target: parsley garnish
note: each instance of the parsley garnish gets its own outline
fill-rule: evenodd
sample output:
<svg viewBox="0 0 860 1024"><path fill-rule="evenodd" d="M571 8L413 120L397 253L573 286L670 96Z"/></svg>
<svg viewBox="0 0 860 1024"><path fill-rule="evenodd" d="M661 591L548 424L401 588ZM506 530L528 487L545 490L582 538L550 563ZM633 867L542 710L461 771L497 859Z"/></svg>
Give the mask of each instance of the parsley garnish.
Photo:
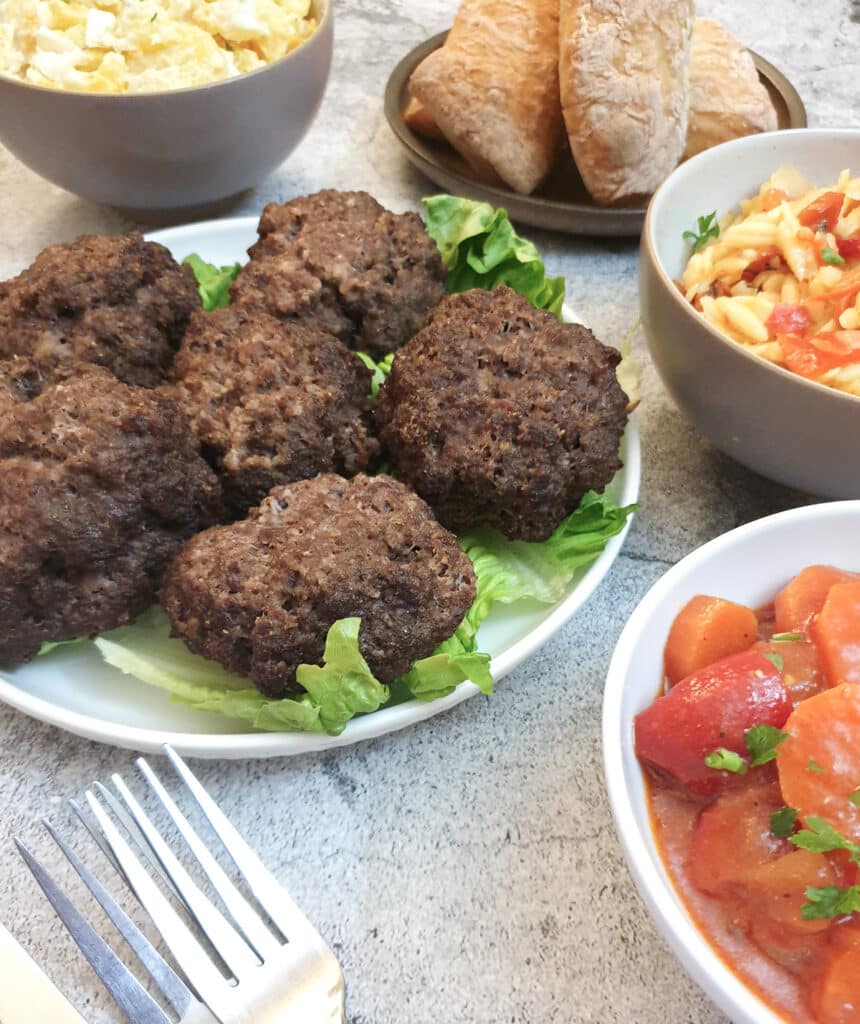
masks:
<svg viewBox="0 0 860 1024"><path fill-rule="evenodd" d="M805 890L807 901L801 908L801 917L806 920L814 920L839 917L860 911L860 886L855 885L845 889L832 886L818 888L810 887Z"/></svg>
<svg viewBox="0 0 860 1024"><path fill-rule="evenodd" d="M719 770L727 771L736 774L745 774L749 767L746 761L737 753L726 748L718 748L705 757L705 763L707 767Z"/></svg>
<svg viewBox="0 0 860 1024"><path fill-rule="evenodd" d="M784 668L784 660L782 656L775 653L769 652L762 655L774 665L778 672L782 673Z"/></svg>
<svg viewBox="0 0 860 1024"><path fill-rule="evenodd" d="M697 223L698 233L694 231L684 231L682 237L689 240L691 243L693 253L698 252L712 238L719 238L720 230L719 226L716 222L716 211L714 211L706 216L701 216L697 218Z"/></svg>
<svg viewBox="0 0 860 1024"><path fill-rule="evenodd" d="M792 833L797 819L798 813L796 809L788 807L784 807L770 815L770 830L773 835L779 838L789 838Z"/></svg>
<svg viewBox="0 0 860 1024"><path fill-rule="evenodd" d="M750 766L756 767L767 763L775 759L777 755L776 748L788 738L789 734L772 726L763 724L755 726L745 732L744 741L750 756Z"/></svg>
<svg viewBox="0 0 860 1024"><path fill-rule="evenodd" d="M847 839L835 830L825 819L815 816L809 816L805 821L807 828L790 837L790 841L795 845L803 849L818 853L826 853L838 850L848 850L853 861L860 863L860 847Z"/></svg>
<svg viewBox="0 0 860 1024"><path fill-rule="evenodd" d="M845 266L845 260L839 254L839 253L830 247L825 245L821 250L821 259L827 264L835 266Z"/></svg>
<svg viewBox="0 0 860 1024"><path fill-rule="evenodd" d="M806 770L815 774L821 775L825 774L825 769L817 763L814 759L810 758L806 766Z"/></svg>
<svg viewBox="0 0 860 1024"><path fill-rule="evenodd" d="M771 638L771 642L797 642L805 640L805 634L798 632L786 632L772 635Z"/></svg>

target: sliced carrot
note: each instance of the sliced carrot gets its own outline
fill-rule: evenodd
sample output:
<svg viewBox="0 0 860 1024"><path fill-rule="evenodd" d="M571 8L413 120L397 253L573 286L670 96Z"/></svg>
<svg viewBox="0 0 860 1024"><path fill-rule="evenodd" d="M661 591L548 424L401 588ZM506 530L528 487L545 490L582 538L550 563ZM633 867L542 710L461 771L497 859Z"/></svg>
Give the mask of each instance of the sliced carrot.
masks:
<svg viewBox="0 0 860 1024"><path fill-rule="evenodd" d="M860 787L860 685L842 684L803 701L794 710L783 727L790 737L778 748L777 761L780 785L785 803L797 809L804 820L814 815L823 818L849 840L860 843L860 808L852 800Z"/></svg>
<svg viewBox="0 0 860 1024"><path fill-rule="evenodd" d="M775 610L775 625L777 632L805 631L814 615L821 611L830 588L835 584L849 582L858 579L857 575L828 565L813 565L804 569L787 584L777 595L774 602Z"/></svg>
<svg viewBox="0 0 860 1024"><path fill-rule="evenodd" d="M688 858L689 877L697 888L711 895L716 895L726 891L743 878L749 869L790 853L794 847L786 840L777 838L770 832L770 816L784 805L778 784L774 782L746 786L741 792L724 794L702 811L695 826Z"/></svg>
<svg viewBox="0 0 860 1024"><path fill-rule="evenodd" d="M819 982L812 993L812 1006L817 1021L821 1024L860 1024L860 926L850 923L835 928L831 946L825 955L823 967Z"/></svg>
<svg viewBox="0 0 860 1024"><path fill-rule="evenodd" d="M696 671L732 654L747 650L757 639L758 622L755 613L749 608L724 599L700 595L691 599L676 616L669 633L664 653L666 675L670 686Z"/></svg>
<svg viewBox="0 0 860 1024"><path fill-rule="evenodd" d="M826 676L831 686L847 683L860 684L860 579L852 582L839 583L831 587L821 610L812 625L812 635L819 648Z"/></svg>

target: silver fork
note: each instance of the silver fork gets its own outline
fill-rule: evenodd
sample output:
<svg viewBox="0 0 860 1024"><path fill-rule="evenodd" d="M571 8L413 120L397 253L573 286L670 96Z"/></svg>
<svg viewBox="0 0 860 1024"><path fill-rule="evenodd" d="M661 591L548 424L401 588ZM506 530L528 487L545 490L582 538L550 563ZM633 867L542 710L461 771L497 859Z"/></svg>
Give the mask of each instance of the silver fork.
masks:
<svg viewBox="0 0 860 1024"><path fill-rule="evenodd" d="M332 951L213 801L177 754L165 745L165 753L227 851L270 923L266 923L225 873L143 758L136 762L150 788L164 808L233 919L233 924L193 881L119 775L111 776L120 798L162 872L230 972L228 980L147 871L107 811L110 793L97 783L85 796L119 871L152 920L196 994L222 1024L344 1024L344 989L341 969ZM174 997L167 996L183 1019L190 1013L200 1021L193 995L173 989ZM46 873L19 842L19 849L44 889ZM61 892L59 901L51 900L63 920L78 914ZM135 948L165 996L163 972L158 976ZM155 1017L127 1017L133 1022L162 1023ZM71 860L77 871L87 869Z"/></svg>

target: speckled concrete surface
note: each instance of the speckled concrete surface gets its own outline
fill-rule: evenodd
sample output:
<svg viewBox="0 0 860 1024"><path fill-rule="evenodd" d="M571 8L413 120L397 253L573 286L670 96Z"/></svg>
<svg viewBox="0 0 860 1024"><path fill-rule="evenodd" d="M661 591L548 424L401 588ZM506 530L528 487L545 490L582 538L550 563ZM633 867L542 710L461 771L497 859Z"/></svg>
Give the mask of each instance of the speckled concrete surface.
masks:
<svg viewBox="0 0 860 1024"><path fill-rule="evenodd" d="M645 468L639 513L623 554L588 606L541 652L503 682L493 699L473 699L439 719L363 746L301 759L243 763L196 762L199 774L336 948L348 977L350 1024L432 1024L440 1020L472 1024L586 1024L714 1024L725 1019L686 977L652 926L624 867L602 786L599 728L602 682L614 641L637 600L666 567L699 544L741 522L810 500L753 476L709 448L676 413L643 355L645 367L641 419ZM388 72L403 51L450 22L454 0L339 0L334 76L318 122L292 159L237 210L256 213L264 202L329 186L366 188L394 208L412 207L429 186L406 165L381 116L381 95ZM0 714L0 919L16 933L92 1023L119 1021L119 1015L35 891L11 846L11 836L22 835L56 864L34 824L44 814L63 821L62 799L115 769L130 769L132 756L80 740L5 709ZM856 50L860 35L860 8L847 0L752 5L741 0L701 0L699 12L714 15L790 76L806 102L812 126L858 126ZM46 185L0 149L0 278L19 270L42 246L87 231L126 227L120 216ZM618 344L637 317L635 245L590 241L537 235L552 271L566 274L574 304L603 340Z"/></svg>

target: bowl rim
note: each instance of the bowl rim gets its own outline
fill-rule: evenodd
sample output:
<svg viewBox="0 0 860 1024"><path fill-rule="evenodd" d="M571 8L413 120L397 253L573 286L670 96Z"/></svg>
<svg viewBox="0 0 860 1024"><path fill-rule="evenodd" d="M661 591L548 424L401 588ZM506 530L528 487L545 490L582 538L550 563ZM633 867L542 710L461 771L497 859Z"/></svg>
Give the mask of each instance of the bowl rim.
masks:
<svg viewBox="0 0 860 1024"><path fill-rule="evenodd" d="M860 396L808 379L757 355L735 342L712 325L685 299L666 270L658 254L654 233L654 225L659 213L659 208L679 175L689 173L688 168L703 165L716 154L760 145L760 140L772 140L776 137L786 137L787 142L796 137L827 139L841 138L860 142L860 129L797 128L781 130L737 138L705 150L681 164L662 182L649 201L642 233L642 243L661 283L675 305L685 311L685 315L725 348L756 365L808 389L813 393L825 394L835 400L856 405L860 400ZM746 197L738 196L737 204Z"/></svg>
<svg viewBox="0 0 860 1024"><path fill-rule="evenodd" d="M625 782L625 753L633 747L633 721L623 719L623 698L642 627L656 609L669 599L677 583L695 574L701 565L737 542L794 522L849 518L860 520L860 498L814 504L781 511L727 531L688 553L654 582L638 603L617 641L606 677L602 716L603 766L611 812L629 872L662 938L666 941L689 975L723 1011L740 1024L785 1024L784 1018L767 1005L754 989L741 981L694 921L658 853L650 827L646 834L637 824L633 798Z"/></svg>
<svg viewBox="0 0 860 1024"><path fill-rule="evenodd" d="M259 68L232 76L197 85L140 92L115 93L91 91L44 86L24 81L0 70L0 83L23 90L55 96L65 96L85 98L93 102L138 103L149 99L203 92L209 90L224 88L266 73L281 66L311 45L333 22L335 0L310 0L318 22L312 34L298 46L278 59Z"/></svg>

